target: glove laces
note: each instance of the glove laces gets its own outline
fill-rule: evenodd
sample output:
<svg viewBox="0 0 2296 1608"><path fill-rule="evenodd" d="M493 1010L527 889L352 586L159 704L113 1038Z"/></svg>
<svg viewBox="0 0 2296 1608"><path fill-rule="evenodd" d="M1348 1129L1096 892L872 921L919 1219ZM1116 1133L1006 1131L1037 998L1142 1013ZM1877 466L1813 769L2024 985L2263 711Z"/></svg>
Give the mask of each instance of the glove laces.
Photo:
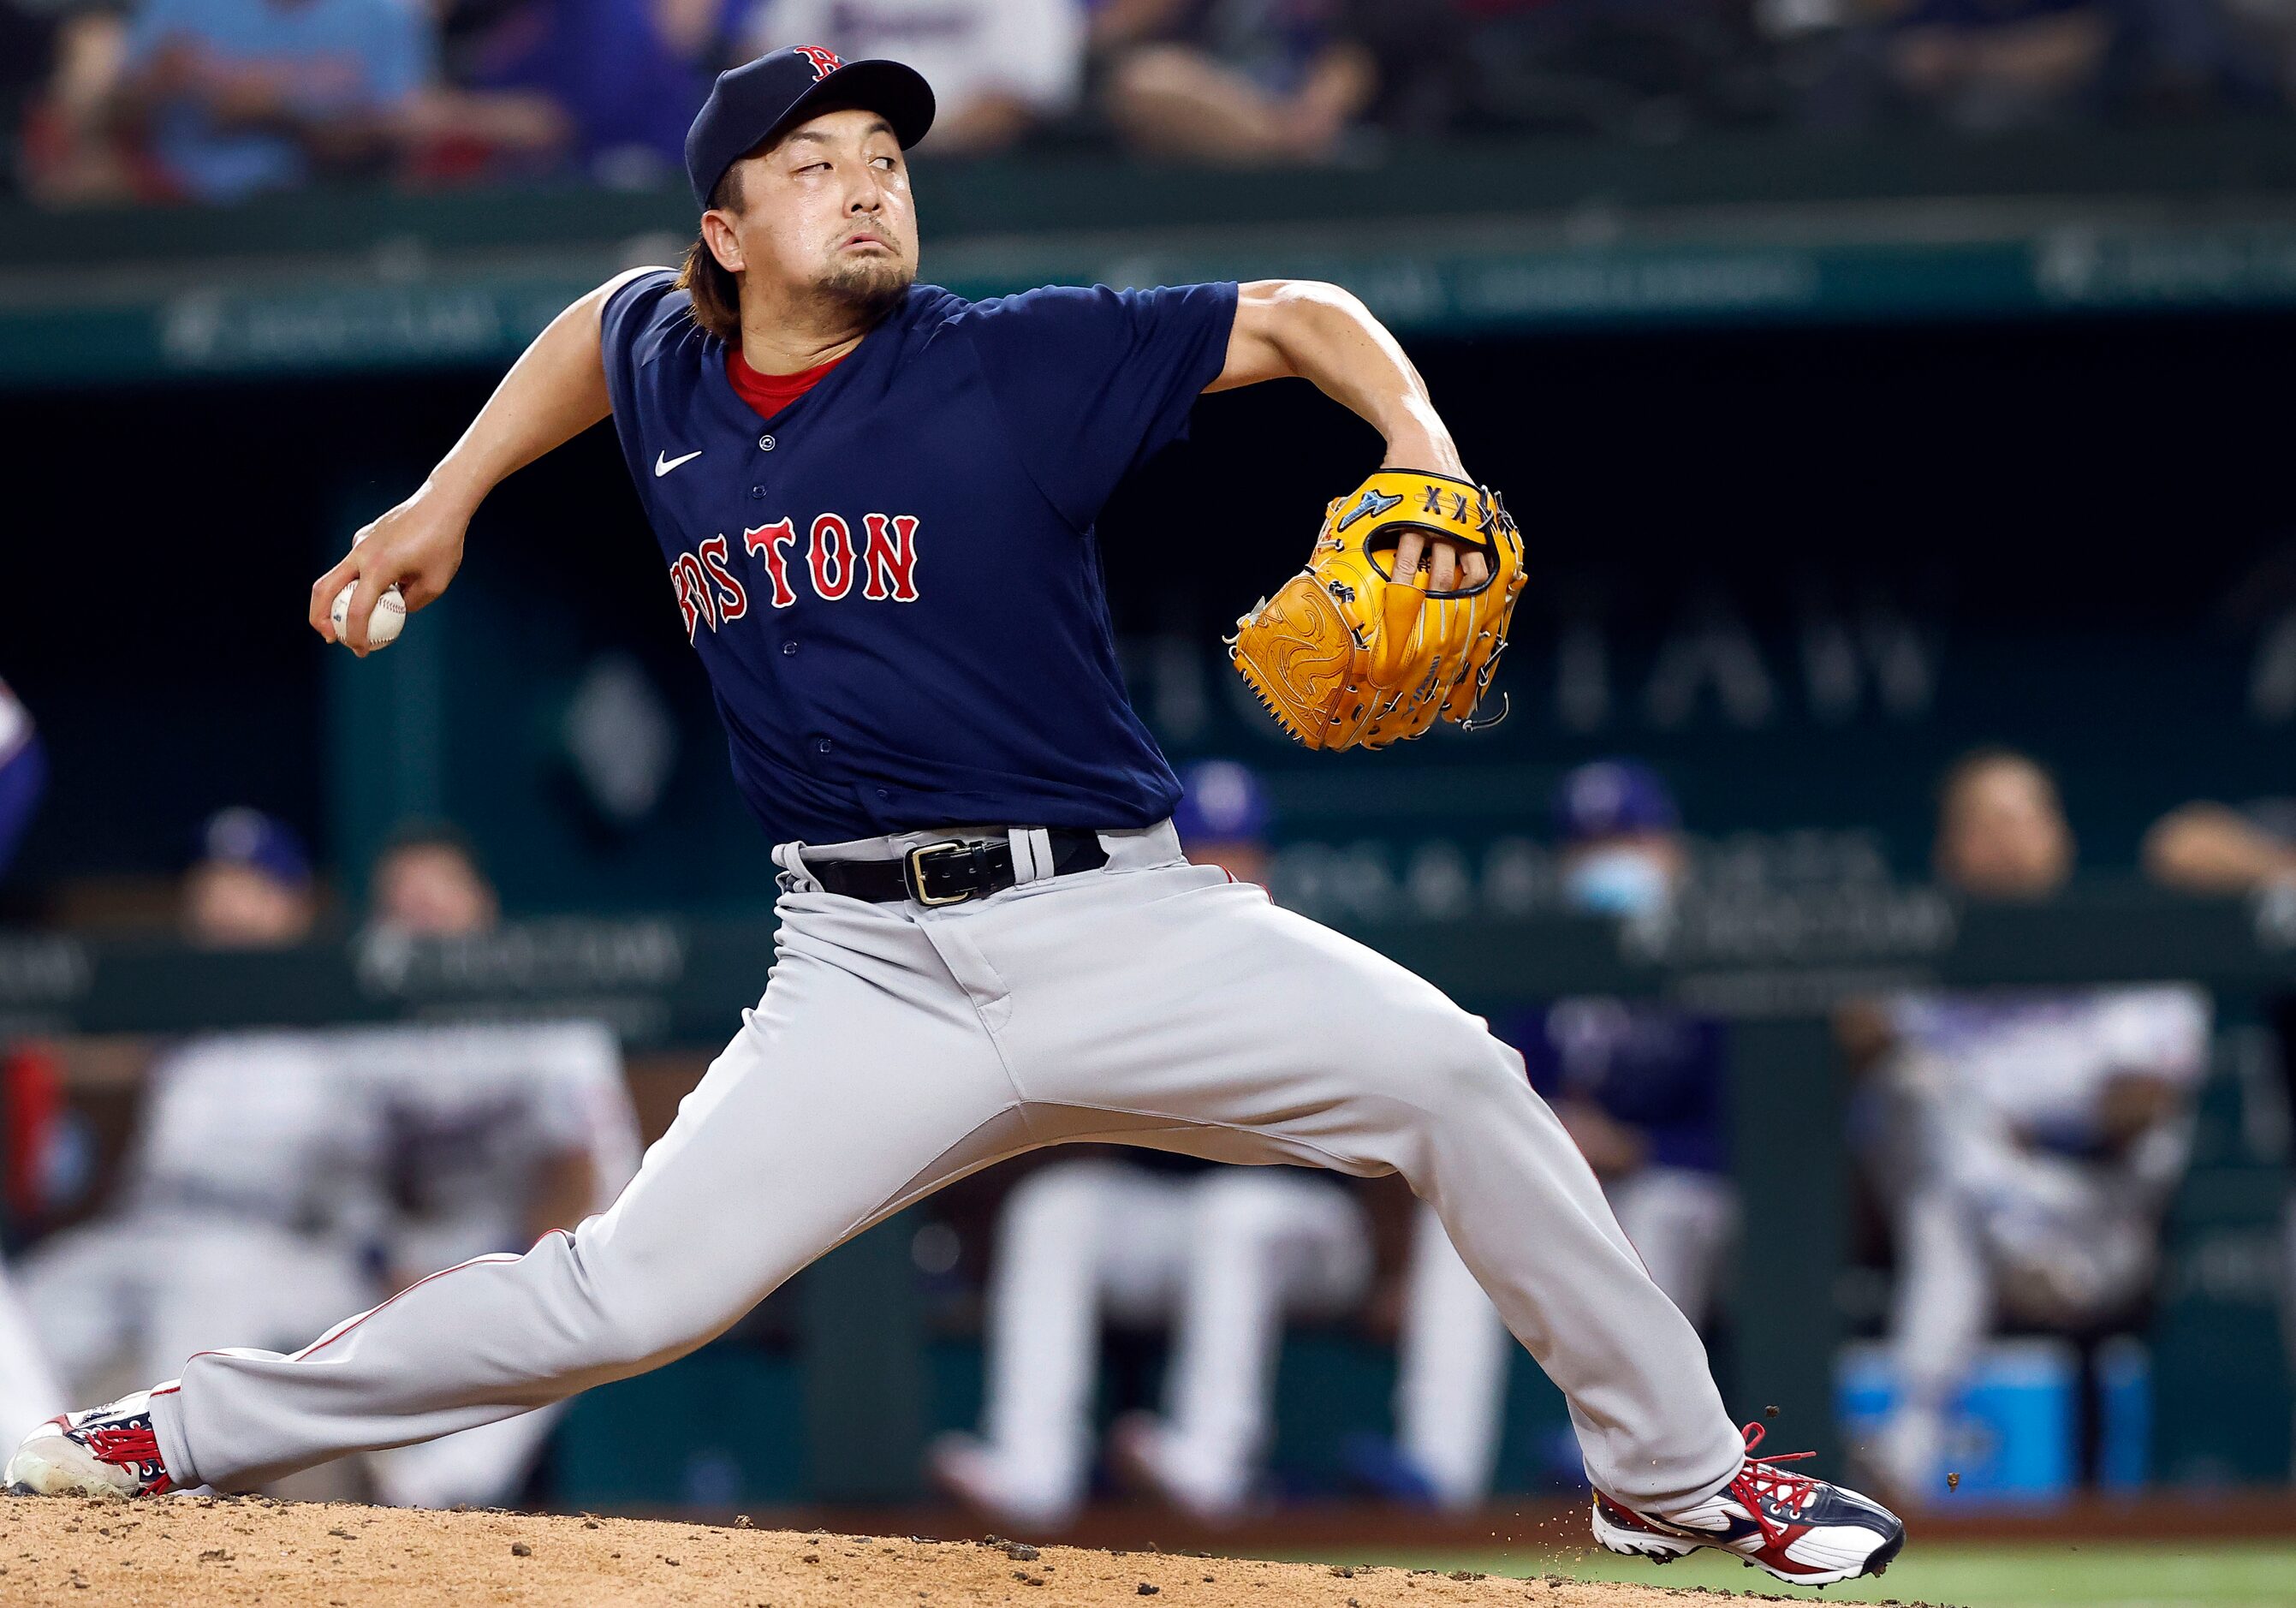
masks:
<svg viewBox="0 0 2296 1608"><path fill-rule="evenodd" d="M1753 1456L1766 1437L1766 1426L1758 1421L1742 1426L1746 1456L1740 1472L1726 1490L1755 1520L1767 1544L1775 1545L1783 1539L1787 1528L1816 1493L1817 1482L1805 1476L1780 1470L1776 1464L1814 1457L1816 1452L1799 1452L1759 1458ZM1771 1508L1782 1510L1792 1519L1774 1518Z"/></svg>

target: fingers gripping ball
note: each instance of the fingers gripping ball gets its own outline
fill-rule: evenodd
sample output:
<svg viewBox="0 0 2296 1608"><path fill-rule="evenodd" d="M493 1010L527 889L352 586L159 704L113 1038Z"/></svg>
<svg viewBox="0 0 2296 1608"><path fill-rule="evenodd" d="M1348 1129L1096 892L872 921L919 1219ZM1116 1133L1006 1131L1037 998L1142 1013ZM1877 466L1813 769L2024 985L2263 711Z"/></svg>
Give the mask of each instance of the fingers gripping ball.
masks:
<svg viewBox="0 0 2296 1608"><path fill-rule="evenodd" d="M375 603L369 619L369 644L372 649L384 647L398 638L406 620L406 611L401 589L395 584L386 588ZM343 641L347 635L348 612L357 582L347 583L333 600L331 610L331 620L338 641Z"/></svg>
<svg viewBox="0 0 2296 1608"><path fill-rule="evenodd" d="M1521 537L1495 491L1443 475L1383 469L1329 506L1308 566L1242 619L1229 644L1233 664L1281 725L1311 749L1375 748L1422 734L1440 717L1471 726L1495 669L1523 580ZM1488 570L1481 583L1447 591L1427 591L1412 577L1390 574L1397 544L1410 530L1482 554Z"/></svg>

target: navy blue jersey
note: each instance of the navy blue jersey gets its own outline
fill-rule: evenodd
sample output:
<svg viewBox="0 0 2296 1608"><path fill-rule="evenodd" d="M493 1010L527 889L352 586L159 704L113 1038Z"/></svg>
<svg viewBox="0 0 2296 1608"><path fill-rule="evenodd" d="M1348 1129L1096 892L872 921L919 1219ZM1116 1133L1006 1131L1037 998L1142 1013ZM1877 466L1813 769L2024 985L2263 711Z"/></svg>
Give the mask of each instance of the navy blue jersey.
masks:
<svg viewBox="0 0 2296 1608"><path fill-rule="evenodd" d="M732 389L726 344L701 331L668 272L655 270L617 288L603 310L602 349L619 439L663 554L684 624L710 677L741 792L775 840L823 842L958 823L1137 828L1168 816L1180 789L1122 688L1095 544L1099 512L1125 474L1185 432L1191 404L1222 368L1237 299L1234 283L1143 291L1054 288L975 302L921 284L804 396L763 419Z"/></svg>
<svg viewBox="0 0 2296 1608"><path fill-rule="evenodd" d="M1566 999L1524 1013L1505 1024L1502 1036L1521 1051L1533 1086L1550 1101L1571 1097L1589 1101L1614 1120L1641 1130L1657 1165L1718 1172L1728 1166L1725 1134L1726 1047L1721 1022L1652 1003L1592 997Z"/></svg>

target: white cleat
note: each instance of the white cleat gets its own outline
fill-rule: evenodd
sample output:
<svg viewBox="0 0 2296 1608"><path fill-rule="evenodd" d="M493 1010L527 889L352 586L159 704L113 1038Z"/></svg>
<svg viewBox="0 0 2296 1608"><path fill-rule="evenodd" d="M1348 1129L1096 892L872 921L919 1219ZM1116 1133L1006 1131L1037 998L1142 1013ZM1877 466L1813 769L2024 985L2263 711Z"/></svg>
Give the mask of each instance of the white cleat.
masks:
<svg viewBox="0 0 2296 1608"><path fill-rule="evenodd" d="M1631 1509L1606 1496L1596 1496L1592 1523L1598 1543L1611 1551L1663 1564L1707 1547L1729 1553L1781 1580L1817 1587L1884 1571L1904 1546L1905 1528L1897 1516L1860 1492L1779 1469L1777 1463L1798 1460L1810 1454L1756 1458L1763 1425L1746 1425L1747 1456L1732 1484L1693 1507L1660 1515Z"/></svg>
<svg viewBox="0 0 2296 1608"><path fill-rule="evenodd" d="M30 1432L8 1462L4 1479L9 1495L125 1498L163 1493L174 1488L158 1448L152 1424L150 1391L140 1391L100 1407L59 1415Z"/></svg>

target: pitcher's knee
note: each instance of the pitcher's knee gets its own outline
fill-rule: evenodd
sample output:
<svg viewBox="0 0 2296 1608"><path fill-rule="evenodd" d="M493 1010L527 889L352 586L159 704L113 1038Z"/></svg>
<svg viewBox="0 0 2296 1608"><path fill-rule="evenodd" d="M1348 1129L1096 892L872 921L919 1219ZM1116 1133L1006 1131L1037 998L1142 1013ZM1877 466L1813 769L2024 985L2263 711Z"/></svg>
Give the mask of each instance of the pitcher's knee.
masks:
<svg viewBox="0 0 2296 1608"><path fill-rule="evenodd" d="M1533 1100L1521 1055L1492 1035L1480 1019L1453 1007L1443 1013L1430 1013L1414 1042L1416 1052L1404 1063L1412 1078L1418 1103L1441 1120L1477 1121L1493 1104Z"/></svg>
<svg viewBox="0 0 2296 1608"><path fill-rule="evenodd" d="M561 1316L575 1370L601 1378L625 1376L666 1362L695 1349L729 1326L747 1307L729 1302L730 1292L691 1285L690 1281L649 1276L645 1267L575 1243L570 1249L576 1263L575 1300Z"/></svg>

